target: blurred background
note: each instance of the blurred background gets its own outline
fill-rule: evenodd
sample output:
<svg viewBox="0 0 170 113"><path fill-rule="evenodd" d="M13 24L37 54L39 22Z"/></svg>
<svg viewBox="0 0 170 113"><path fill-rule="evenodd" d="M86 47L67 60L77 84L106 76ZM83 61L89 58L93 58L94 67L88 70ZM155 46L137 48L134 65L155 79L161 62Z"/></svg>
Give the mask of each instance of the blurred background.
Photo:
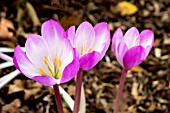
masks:
<svg viewBox="0 0 170 113"><path fill-rule="evenodd" d="M111 39L116 28L121 28L124 33L131 27L133 26L137 27L140 32L145 29L150 29L154 31L155 41L152 50L146 60L140 65L133 68L128 72L123 92L123 95L121 103L121 113L170 113L170 0L129 0L125 1L119 0L0 0L0 47L6 47L15 48L18 44L23 47L24 47L28 34L32 34L35 33L40 34L42 23L47 20L54 19L62 24L65 30L72 25L78 26L82 21L88 21L93 24L93 26L99 22L107 22L111 32ZM49 87L45 87L31 80L21 74L14 79L0 90L0 113L57 113L53 94L53 90ZM120 77L121 67L119 63L118 63L110 46L104 58L92 69L84 73L84 78L83 78L86 96L87 107L87 113L113 113L113 105ZM74 79L66 84L62 84L62 87L69 93L72 98L74 98L75 86ZM0 77L2 77L16 69L13 67L9 67L0 70ZM63 100L64 109L65 113L71 113L71 111ZM0 59L0 63L5 62ZM12 53L7 55L13 56Z"/></svg>

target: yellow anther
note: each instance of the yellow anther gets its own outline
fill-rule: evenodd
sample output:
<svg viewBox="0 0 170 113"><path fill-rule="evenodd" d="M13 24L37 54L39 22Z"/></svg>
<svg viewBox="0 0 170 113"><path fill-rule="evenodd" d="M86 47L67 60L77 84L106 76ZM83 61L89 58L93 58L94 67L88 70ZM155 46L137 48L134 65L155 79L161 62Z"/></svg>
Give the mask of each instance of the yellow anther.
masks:
<svg viewBox="0 0 170 113"><path fill-rule="evenodd" d="M61 72L58 72L57 77L58 80L61 76L62 75Z"/></svg>
<svg viewBox="0 0 170 113"><path fill-rule="evenodd" d="M91 47L88 51L88 53L91 53L92 52L92 48Z"/></svg>
<svg viewBox="0 0 170 113"><path fill-rule="evenodd" d="M48 69L48 71L46 74L45 71L41 68L39 68L39 73L40 71L41 75L49 75L54 77L58 79L61 77L61 72L59 72L60 67L61 69L62 63L61 59L57 58L59 57L54 57L53 60L52 64L50 61L49 63L49 61L47 57L48 56L44 56L44 60L43 58L44 63Z"/></svg>
<svg viewBox="0 0 170 113"><path fill-rule="evenodd" d="M48 64L48 60L46 56L44 56L44 62L47 66Z"/></svg>
<svg viewBox="0 0 170 113"><path fill-rule="evenodd" d="M44 70L41 68L39 68L39 70L42 75L46 75Z"/></svg>
<svg viewBox="0 0 170 113"><path fill-rule="evenodd" d="M61 59L58 59L58 67L60 68L62 66L62 62Z"/></svg>
<svg viewBox="0 0 170 113"><path fill-rule="evenodd" d="M53 64L55 67L57 60L56 56L53 60Z"/></svg>

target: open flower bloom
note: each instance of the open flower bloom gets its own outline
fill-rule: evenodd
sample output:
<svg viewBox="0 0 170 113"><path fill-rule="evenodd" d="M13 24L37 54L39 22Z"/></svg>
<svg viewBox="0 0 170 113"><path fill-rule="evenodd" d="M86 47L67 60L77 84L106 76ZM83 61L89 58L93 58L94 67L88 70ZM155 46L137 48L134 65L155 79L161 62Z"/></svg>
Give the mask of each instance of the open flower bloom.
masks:
<svg viewBox="0 0 170 113"><path fill-rule="evenodd" d="M151 49L154 42L154 33L150 30L143 30L139 35L139 31L134 27L132 27L126 32L124 36L120 28L117 29L114 34L112 40L112 47L115 55L118 61L123 67L125 70L129 70L131 68L140 64L140 63L144 61L144 60L148 55Z"/></svg>
<svg viewBox="0 0 170 113"><path fill-rule="evenodd" d="M20 46L17 46L14 51L14 58L13 56L14 65L26 76L46 86L50 86L66 82L72 79L77 73L79 69L79 60L77 56L76 58L76 53L73 48L70 42L66 37L65 31L64 30L61 26L60 24L53 20L50 20L43 23L41 31L42 35L42 36L37 35L33 34L29 35L25 45L26 54L21 50Z"/></svg>
<svg viewBox="0 0 170 113"><path fill-rule="evenodd" d="M84 23L80 24L75 33L75 26L71 26L67 31L67 36L70 41L72 44L72 45L76 50L80 59L80 68L84 69L85 70L91 69L93 67L103 58L110 44L110 31L107 24L108 23L102 22L94 26L94 29L93 26L88 22L82 22Z"/></svg>

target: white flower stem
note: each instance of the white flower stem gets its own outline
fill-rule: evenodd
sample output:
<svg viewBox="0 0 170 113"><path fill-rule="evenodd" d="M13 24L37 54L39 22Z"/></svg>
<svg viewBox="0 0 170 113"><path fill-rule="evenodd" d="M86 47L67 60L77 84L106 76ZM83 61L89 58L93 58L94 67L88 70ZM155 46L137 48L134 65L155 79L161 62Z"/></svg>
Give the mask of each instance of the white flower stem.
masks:
<svg viewBox="0 0 170 113"><path fill-rule="evenodd" d="M79 113L86 113L86 100L84 88L83 83L82 84L81 92L80 103L80 108L82 109L79 109Z"/></svg>
<svg viewBox="0 0 170 113"><path fill-rule="evenodd" d="M20 73L18 70L16 70L6 75L0 79L0 89L5 85L8 83Z"/></svg>
<svg viewBox="0 0 170 113"><path fill-rule="evenodd" d="M14 52L14 49L5 47L0 47L0 52L2 52L9 53ZM23 47L20 48L24 51L25 51L25 48Z"/></svg>
<svg viewBox="0 0 170 113"><path fill-rule="evenodd" d="M0 52L0 58L7 61L13 61L12 57L9 56L5 54Z"/></svg>
<svg viewBox="0 0 170 113"><path fill-rule="evenodd" d="M13 62L12 62L8 61L10 62L5 62L0 64L0 69L5 69L3 68L9 67L14 65Z"/></svg>
<svg viewBox="0 0 170 113"><path fill-rule="evenodd" d="M74 102L72 98L70 96L63 88L59 86L59 90L62 97L68 105L71 110L73 111L74 106Z"/></svg>
<svg viewBox="0 0 170 113"><path fill-rule="evenodd" d="M0 48L0 52L6 52L7 53L14 52L14 49L10 48L2 47Z"/></svg>

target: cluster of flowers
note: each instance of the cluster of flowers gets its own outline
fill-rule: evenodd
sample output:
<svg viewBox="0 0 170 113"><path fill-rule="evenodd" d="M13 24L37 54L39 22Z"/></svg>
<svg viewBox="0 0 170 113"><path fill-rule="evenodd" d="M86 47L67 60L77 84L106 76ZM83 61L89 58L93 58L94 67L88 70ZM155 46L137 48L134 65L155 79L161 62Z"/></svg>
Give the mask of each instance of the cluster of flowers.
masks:
<svg viewBox="0 0 170 113"><path fill-rule="evenodd" d="M26 76L46 86L52 86L56 84L60 84L68 81L72 79L77 73L80 67L84 70L88 70L92 68L102 59L106 52L110 44L110 31L108 27L107 23L103 22L98 24L94 27L88 22L82 22L75 32L75 26L72 26L65 32L61 25L57 22L53 20L50 20L43 23L41 31L42 36L34 34L30 34L25 44L26 54L21 50L20 46L16 46L13 59L16 67L18 69ZM144 30L139 34L138 30L134 27L132 27L126 32L124 36L120 28L117 29L114 34L112 40L112 47L115 55L118 61L124 69L128 70L133 67L140 64L147 56L151 49L153 44L154 38L153 32L150 30Z"/></svg>
<svg viewBox="0 0 170 113"><path fill-rule="evenodd" d="M42 26L41 32L42 36L34 34L29 35L27 40L25 46L26 53L22 51L20 45L15 48L13 60L15 67L20 71L26 76L46 86L52 86L56 84L64 83L70 80L75 77L79 70L88 70L94 67L104 56L106 52L110 45L110 31L108 27L107 23L103 22L99 23L93 27L89 22L84 22L79 25L77 29L75 29L75 26L71 26L66 32L59 23L53 20L49 20L44 22ZM150 30L143 30L139 35L139 31L135 27L131 27L124 35L119 27L114 34L112 40L112 48L117 59L125 71L127 71L133 67L140 64L148 55L152 47L154 40L154 33Z"/></svg>

